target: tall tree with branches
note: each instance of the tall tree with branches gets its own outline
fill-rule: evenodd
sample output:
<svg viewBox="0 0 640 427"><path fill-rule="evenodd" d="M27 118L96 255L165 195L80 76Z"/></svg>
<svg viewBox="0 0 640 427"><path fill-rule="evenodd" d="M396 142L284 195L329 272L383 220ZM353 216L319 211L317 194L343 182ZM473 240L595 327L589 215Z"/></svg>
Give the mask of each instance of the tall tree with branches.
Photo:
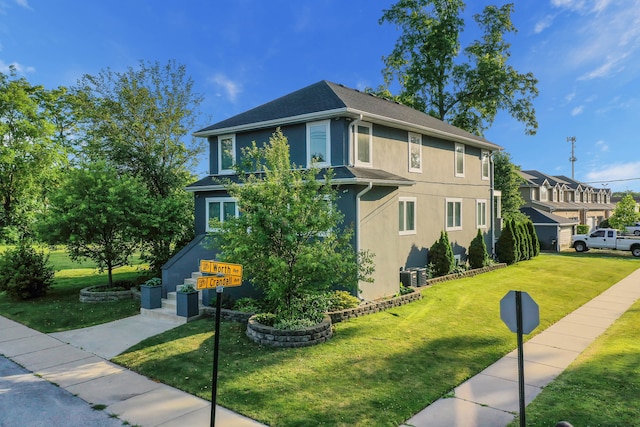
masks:
<svg viewBox="0 0 640 427"><path fill-rule="evenodd" d="M532 73L520 73L508 64L511 46L504 37L517 31L510 18L515 6L511 3L499 7L490 5L473 17L482 32L482 37L462 49L459 36L466 26L462 14L466 4L461 0L401 0L385 11L378 22L394 24L402 31L392 52L384 58L384 84L372 91L380 96L393 99L479 136L490 127L499 111L503 110L525 125L527 134L535 134L538 125L532 100L538 95L537 80ZM400 85L400 91L394 96L390 88L394 80Z"/></svg>
<svg viewBox="0 0 640 427"><path fill-rule="evenodd" d="M154 202L151 206L150 221L145 224L146 255L153 269L158 270L181 245L190 239L192 233L193 215L192 199L184 190L185 186L194 181L193 170L204 150L204 145L188 135L191 130L195 128L198 117L197 109L203 98L193 90L194 81L187 75L185 66L170 61L166 64L140 62L138 68L130 67L125 72L117 72L107 69L95 76L85 75L75 90L76 100L82 113L80 117L83 147L82 154L89 161L105 160L119 171L140 179L145 183Z"/></svg>

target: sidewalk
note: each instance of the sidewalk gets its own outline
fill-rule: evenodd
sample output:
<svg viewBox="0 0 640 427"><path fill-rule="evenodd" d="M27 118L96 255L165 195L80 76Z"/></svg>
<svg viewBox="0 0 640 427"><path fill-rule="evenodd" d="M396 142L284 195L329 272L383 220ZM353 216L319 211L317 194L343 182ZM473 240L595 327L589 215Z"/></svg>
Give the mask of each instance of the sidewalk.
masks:
<svg viewBox="0 0 640 427"><path fill-rule="evenodd" d="M145 338L176 326L177 324L159 322L157 318L148 324L138 316L90 328L47 335L0 316L0 353L43 379L56 384L65 390L92 405L105 405L104 413L118 415L120 421L145 427L152 426L209 426L211 409L210 402L147 378L106 360ZM219 406L216 409L216 426L254 427L263 425ZM15 384L16 388L8 393L20 393L20 384ZM58 407L56 411L64 413L66 409ZM71 418L63 425L73 425ZM40 408L44 416L47 408Z"/></svg>
<svg viewBox="0 0 640 427"><path fill-rule="evenodd" d="M618 319L640 296L640 268L592 300L568 315L524 344L525 404L529 404L536 396L580 355L589 345ZM519 412L518 366L516 349L481 372L454 389L454 396L449 398L441 398L405 422L404 427L496 427L505 426L512 421Z"/></svg>

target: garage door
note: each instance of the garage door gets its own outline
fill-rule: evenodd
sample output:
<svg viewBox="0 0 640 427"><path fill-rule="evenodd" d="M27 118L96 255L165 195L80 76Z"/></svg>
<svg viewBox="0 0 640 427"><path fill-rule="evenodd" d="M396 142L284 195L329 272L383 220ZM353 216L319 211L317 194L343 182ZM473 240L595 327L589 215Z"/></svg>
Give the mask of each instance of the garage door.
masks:
<svg viewBox="0 0 640 427"><path fill-rule="evenodd" d="M561 227L560 230L559 242L560 244L560 249L570 248L571 246L572 227L571 226L569 227Z"/></svg>

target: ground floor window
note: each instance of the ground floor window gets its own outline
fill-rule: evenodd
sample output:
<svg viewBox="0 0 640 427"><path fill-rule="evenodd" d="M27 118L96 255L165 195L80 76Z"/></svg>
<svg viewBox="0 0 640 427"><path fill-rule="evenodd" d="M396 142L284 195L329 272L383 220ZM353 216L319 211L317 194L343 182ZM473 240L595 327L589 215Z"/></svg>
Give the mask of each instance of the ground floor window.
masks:
<svg viewBox="0 0 640 427"><path fill-rule="evenodd" d="M401 197L399 200L399 232L401 235L414 234L416 233L416 226L415 222L416 216L416 198L406 197Z"/></svg>
<svg viewBox="0 0 640 427"><path fill-rule="evenodd" d="M237 201L233 198L225 197L227 198L206 198L206 205L207 231L214 231L217 229L211 224L221 223L229 218L238 217L239 214Z"/></svg>
<svg viewBox="0 0 640 427"><path fill-rule="evenodd" d="M461 217L462 217L462 199L446 199L446 231L454 230L458 230L462 229Z"/></svg>
<svg viewBox="0 0 640 427"><path fill-rule="evenodd" d="M477 208L476 211L476 216L477 228L487 228L487 200L477 200L476 203Z"/></svg>

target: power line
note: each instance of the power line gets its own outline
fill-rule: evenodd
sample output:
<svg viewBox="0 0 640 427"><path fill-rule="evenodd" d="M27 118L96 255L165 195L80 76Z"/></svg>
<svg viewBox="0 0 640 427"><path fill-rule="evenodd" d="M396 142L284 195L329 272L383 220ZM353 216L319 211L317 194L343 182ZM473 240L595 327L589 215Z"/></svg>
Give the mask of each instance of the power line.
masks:
<svg viewBox="0 0 640 427"><path fill-rule="evenodd" d="M589 184L607 183L616 182L622 182L627 181L640 180L640 177L636 178L627 178L623 179L607 180L596 181L584 182L582 183Z"/></svg>

